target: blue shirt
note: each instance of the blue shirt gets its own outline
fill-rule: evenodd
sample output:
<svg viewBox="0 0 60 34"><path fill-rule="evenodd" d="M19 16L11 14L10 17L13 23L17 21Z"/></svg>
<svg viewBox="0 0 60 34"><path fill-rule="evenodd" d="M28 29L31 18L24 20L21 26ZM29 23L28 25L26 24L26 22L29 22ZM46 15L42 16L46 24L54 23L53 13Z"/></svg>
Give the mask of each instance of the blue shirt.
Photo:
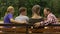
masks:
<svg viewBox="0 0 60 34"><path fill-rule="evenodd" d="M10 19L14 17L13 16L11 13L8 13L8 14L4 16L4 24L11 24Z"/></svg>

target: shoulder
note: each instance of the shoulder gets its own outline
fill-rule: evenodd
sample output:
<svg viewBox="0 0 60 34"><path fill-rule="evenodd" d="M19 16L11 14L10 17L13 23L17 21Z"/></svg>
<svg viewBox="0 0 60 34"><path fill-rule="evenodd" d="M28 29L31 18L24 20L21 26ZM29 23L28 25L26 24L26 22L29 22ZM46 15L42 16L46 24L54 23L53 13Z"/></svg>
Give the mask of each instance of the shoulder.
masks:
<svg viewBox="0 0 60 34"><path fill-rule="evenodd" d="M8 13L8 15L13 15L10 13Z"/></svg>
<svg viewBox="0 0 60 34"><path fill-rule="evenodd" d="M44 18L42 17L38 17L40 18L30 18L30 20L40 20Z"/></svg>
<svg viewBox="0 0 60 34"><path fill-rule="evenodd" d="M48 15L48 17L55 17L55 15L51 13L51 14Z"/></svg>
<svg viewBox="0 0 60 34"><path fill-rule="evenodd" d="M39 19L43 17L39 16L33 16L30 18L35 19Z"/></svg>
<svg viewBox="0 0 60 34"><path fill-rule="evenodd" d="M24 18L30 18L28 16L24 16Z"/></svg>
<svg viewBox="0 0 60 34"><path fill-rule="evenodd" d="M8 16L13 16L13 15L9 13L9 14L6 15Z"/></svg>
<svg viewBox="0 0 60 34"><path fill-rule="evenodd" d="M40 18L41 19L43 19L42 15Z"/></svg>

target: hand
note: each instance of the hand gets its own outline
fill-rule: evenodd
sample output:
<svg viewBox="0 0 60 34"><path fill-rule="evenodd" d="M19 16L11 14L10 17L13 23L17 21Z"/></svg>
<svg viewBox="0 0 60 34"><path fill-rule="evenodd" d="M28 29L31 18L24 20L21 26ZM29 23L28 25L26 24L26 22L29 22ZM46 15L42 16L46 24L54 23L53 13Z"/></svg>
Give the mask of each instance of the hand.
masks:
<svg viewBox="0 0 60 34"><path fill-rule="evenodd" d="M40 26L40 22L38 22L34 24L36 26L34 27L39 27Z"/></svg>

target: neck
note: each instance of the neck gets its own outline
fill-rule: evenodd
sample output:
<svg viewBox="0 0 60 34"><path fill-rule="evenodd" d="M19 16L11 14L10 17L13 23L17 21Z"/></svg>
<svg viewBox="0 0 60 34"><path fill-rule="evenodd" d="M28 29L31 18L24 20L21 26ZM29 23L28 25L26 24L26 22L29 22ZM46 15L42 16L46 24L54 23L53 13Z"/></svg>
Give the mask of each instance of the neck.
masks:
<svg viewBox="0 0 60 34"><path fill-rule="evenodd" d="M33 18L40 18L41 16L36 14L35 12L32 17Z"/></svg>
<svg viewBox="0 0 60 34"><path fill-rule="evenodd" d="M33 15L34 16L40 16L35 13Z"/></svg>

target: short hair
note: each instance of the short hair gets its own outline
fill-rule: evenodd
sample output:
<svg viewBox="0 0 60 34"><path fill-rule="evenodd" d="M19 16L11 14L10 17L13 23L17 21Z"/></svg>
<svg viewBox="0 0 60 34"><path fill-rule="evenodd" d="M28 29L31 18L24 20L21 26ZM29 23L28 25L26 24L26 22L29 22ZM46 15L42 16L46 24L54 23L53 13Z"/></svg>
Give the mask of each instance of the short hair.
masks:
<svg viewBox="0 0 60 34"><path fill-rule="evenodd" d="M50 8L43 8L50 12L52 12Z"/></svg>
<svg viewBox="0 0 60 34"><path fill-rule="evenodd" d="M34 5L32 9L32 12L35 12L37 15L39 11L40 13L40 6L38 5Z"/></svg>
<svg viewBox="0 0 60 34"><path fill-rule="evenodd" d="M24 12L28 9L24 7L22 7L20 8L19 9L20 14L22 12Z"/></svg>
<svg viewBox="0 0 60 34"><path fill-rule="evenodd" d="M13 6L9 6L7 9L7 12L11 12L8 10L13 9L15 8Z"/></svg>

